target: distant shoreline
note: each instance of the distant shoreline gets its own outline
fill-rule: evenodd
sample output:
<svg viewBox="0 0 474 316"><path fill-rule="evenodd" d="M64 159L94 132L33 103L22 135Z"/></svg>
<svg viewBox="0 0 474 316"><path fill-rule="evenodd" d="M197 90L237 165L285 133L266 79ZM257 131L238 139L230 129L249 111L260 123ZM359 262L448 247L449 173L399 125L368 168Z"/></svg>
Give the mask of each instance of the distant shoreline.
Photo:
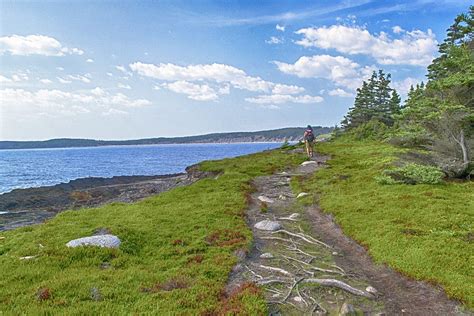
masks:
<svg viewBox="0 0 474 316"><path fill-rule="evenodd" d="M177 143L168 143L146 144L134 144L112 145L85 146L69 147L53 147L31 148L22 148L6 149L0 148L0 151L11 151L34 150L53 150L76 149L83 149L104 148L127 147L144 147L155 146L178 145L210 145L243 144L276 144L283 143L283 141L256 141L252 142L207 142ZM289 141L289 143L296 143L299 141Z"/></svg>
<svg viewBox="0 0 474 316"><path fill-rule="evenodd" d="M140 139L128 140L105 140L83 139L61 138L42 141L0 141L0 150L36 149L55 148L82 148L112 146L129 146L133 145L137 146L148 145L169 145L192 144L227 144L250 143L270 143L295 142L301 139L304 132L305 128L301 127L292 127L290 128L284 128L273 130L250 132L239 132L217 133L193 136L175 137L164 137ZM330 127L313 126L315 136L329 133L334 129Z"/></svg>

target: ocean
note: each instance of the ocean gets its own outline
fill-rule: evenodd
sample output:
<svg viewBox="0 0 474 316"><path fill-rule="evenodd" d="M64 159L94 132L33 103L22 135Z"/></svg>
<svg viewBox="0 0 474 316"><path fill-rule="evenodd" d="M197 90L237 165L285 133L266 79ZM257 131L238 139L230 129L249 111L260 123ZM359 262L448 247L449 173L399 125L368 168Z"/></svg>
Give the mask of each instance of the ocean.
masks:
<svg viewBox="0 0 474 316"><path fill-rule="evenodd" d="M73 148L17 150L0 150L0 194L5 193L17 188L25 188L54 185L75 179L89 177L109 177L125 175L160 175L184 172L187 166L206 160L213 160L239 156L279 147L281 143L235 143L231 144L177 144L134 146L116 146Z"/></svg>

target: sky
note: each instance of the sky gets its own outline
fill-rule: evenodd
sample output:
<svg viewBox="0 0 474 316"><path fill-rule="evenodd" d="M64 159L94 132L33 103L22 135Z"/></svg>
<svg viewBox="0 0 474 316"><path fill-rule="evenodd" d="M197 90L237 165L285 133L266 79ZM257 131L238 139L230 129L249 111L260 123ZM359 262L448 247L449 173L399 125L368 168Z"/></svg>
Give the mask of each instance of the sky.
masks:
<svg viewBox="0 0 474 316"><path fill-rule="evenodd" d="M442 42L456 15L467 11L470 2L462 0L373 1L369 0L335 1L60 1L0 1L0 140L41 140L58 138L130 139L169 136L193 135L216 132L265 130L284 127L313 125L332 126L339 123L353 102L356 89L374 70L381 69L392 75L392 86L404 97L411 85L425 80L426 67L437 54L437 45Z"/></svg>

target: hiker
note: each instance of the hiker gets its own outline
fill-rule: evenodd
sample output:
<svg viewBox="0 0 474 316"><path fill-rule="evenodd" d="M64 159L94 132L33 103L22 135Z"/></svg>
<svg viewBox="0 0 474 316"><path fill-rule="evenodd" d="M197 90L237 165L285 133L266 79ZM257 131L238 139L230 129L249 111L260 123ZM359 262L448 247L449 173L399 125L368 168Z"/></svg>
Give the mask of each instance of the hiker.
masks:
<svg viewBox="0 0 474 316"><path fill-rule="evenodd" d="M306 147L306 151L309 159L310 158L313 157L313 143L315 139L315 138L312 127L309 125L308 125L304 133L304 136L303 136L305 143Z"/></svg>

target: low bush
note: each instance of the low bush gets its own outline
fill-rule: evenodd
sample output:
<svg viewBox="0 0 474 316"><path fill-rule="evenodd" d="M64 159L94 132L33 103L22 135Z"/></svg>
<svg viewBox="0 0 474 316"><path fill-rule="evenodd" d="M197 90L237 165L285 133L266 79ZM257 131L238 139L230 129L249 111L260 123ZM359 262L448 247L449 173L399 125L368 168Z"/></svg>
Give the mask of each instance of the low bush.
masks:
<svg viewBox="0 0 474 316"><path fill-rule="evenodd" d="M384 140L387 136L389 131L389 127L383 123L376 119L372 119L372 120L359 126L355 128L350 130L350 134L357 140Z"/></svg>
<svg viewBox="0 0 474 316"><path fill-rule="evenodd" d="M381 184L437 184L441 183L444 176L444 173L435 167L416 164L415 163L411 163L401 167L393 169L384 170L381 176L375 177L376 181Z"/></svg>

